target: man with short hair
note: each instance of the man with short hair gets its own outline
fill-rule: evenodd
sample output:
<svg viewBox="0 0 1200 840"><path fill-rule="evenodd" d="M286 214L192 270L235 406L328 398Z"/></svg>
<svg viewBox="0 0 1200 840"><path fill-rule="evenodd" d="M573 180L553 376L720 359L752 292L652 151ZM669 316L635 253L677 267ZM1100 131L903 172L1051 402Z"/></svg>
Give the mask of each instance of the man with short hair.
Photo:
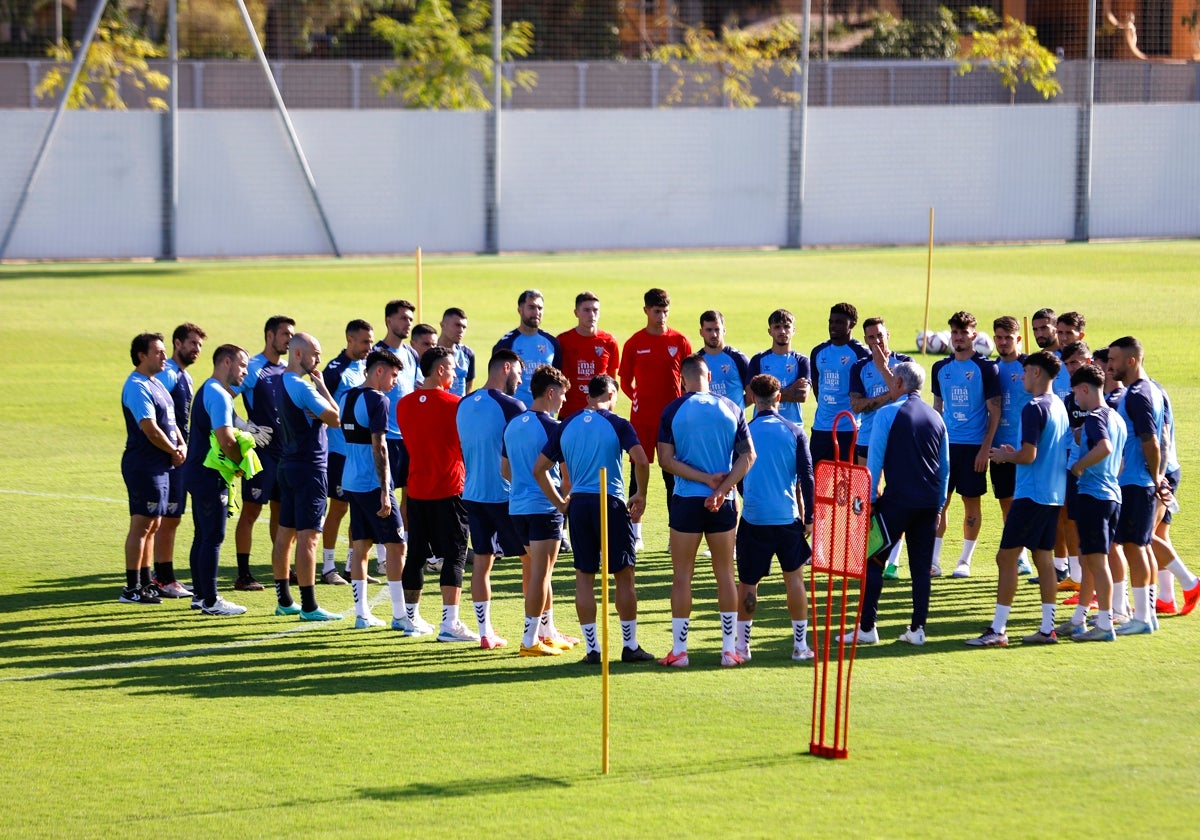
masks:
<svg viewBox="0 0 1200 840"><path fill-rule="evenodd" d="M1064 367L1055 381L1054 392L1065 403L1072 390L1070 379L1073 372L1067 370L1066 363L1069 356L1066 351L1069 345L1083 341L1085 336L1086 318L1079 312L1066 312L1057 316L1055 323L1055 334L1060 356L1064 363Z"/></svg>
<svg viewBox="0 0 1200 840"><path fill-rule="evenodd" d="M577 319L577 325L557 336L562 356L562 371L570 383L560 419L564 420L586 407L588 399L588 384L597 375L616 375L619 366L620 354L615 338L609 333L599 328L600 306L599 298L593 292L583 291L576 296L574 313Z"/></svg>
<svg viewBox="0 0 1200 840"><path fill-rule="evenodd" d="M1064 607L1077 603L1084 572L1081 562L1078 531L1076 525L1077 480L1075 475L1068 470L1066 490L1066 502L1060 515L1056 545L1063 544L1067 552L1068 570L1067 578L1058 583L1058 591L1076 593L1063 600ZM1069 418L1072 435L1068 443L1068 464L1079 457L1076 448L1088 412L1077 405L1073 390L1063 400ZM1086 342L1079 340L1063 345L1060 356L1069 379L1077 370L1091 362L1091 352Z"/></svg>
<svg viewBox="0 0 1200 840"><path fill-rule="evenodd" d="M801 404L807 401L810 383L810 365L808 357L791 349L795 327L793 314L786 309L777 309L768 316L768 333L773 341L771 347L758 353L750 359L747 374L750 379L761 374L773 375L781 384L779 413L783 418L803 427L803 417ZM748 402L753 402L753 393L747 392L744 399Z"/></svg>
<svg viewBox="0 0 1200 840"><path fill-rule="evenodd" d="M995 362L1002 400L1000 417L993 440L993 446L1011 446L1015 449L1020 447L1020 413L1032 396L1023 386L1024 374L1022 340L1019 321L1013 316L1000 316L993 321L993 336L998 358ZM1016 466L1012 463L1000 463L992 461L989 466L989 475L993 491L1002 513L1002 523L1007 520L1015 487ZM1032 574L1033 569L1023 548L1018 558L1018 573L1022 575Z"/></svg>
<svg viewBox="0 0 1200 840"><path fill-rule="evenodd" d="M758 584L770 571L772 557L778 558L785 588L787 607L791 619L794 661L808 661L814 656L807 639L808 603L802 569L812 555L806 537L811 528L813 505L813 472L808 444L803 427L782 418L778 413L780 386L778 379L764 373L749 380L747 387L754 396L756 413L747 426L756 455L755 467L744 476L742 489L744 507L736 535L736 564L738 580L738 617L735 653L746 661L751 658L750 642L754 616L758 608Z"/></svg>
<svg viewBox="0 0 1200 840"><path fill-rule="evenodd" d="M1051 308L1045 307L1036 311L1030 319L1035 341L1039 348L1055 353L1061 359L1061 351L1063 346L1058 337L1058 314ZM1069 561L1064 533L1060 533L1056 539L1053 562L1057 581L1062 582L1068 578ZM1061 368L1052 389L1063 401L1070 392L1069 373ZM1040 583L1037 578L1030 578L1030 583Z"/></svg>
<svg viewBox="0 0 1200 840"><path fill-rule="evenodd" d="M723 314L717 310L707 310L700 315L699 322L702 345L698 353L702 353L712 376L709 389L713 394L726 397L738 404L748 404L749 360L746 355L725 342L726 329Z"/></svg>
<svg viewBox="0 0 1200 840"><path fill-rule="evenodd" d="M978 637L965 640L968 645L980 647L1008 646L1007 623L1017 588L1017 558L1022 547L1029 549L1039 574L1042 618L1039 629L1022 640L1027 644L1050 644L1058 641L1054 617L1057 599L1057 582L1053 574L1053 552L1059 512L1065 501L1067 448L1070 437L1069 419L1061 401L1051 391L1061 363L1053 352L1041 350L1024 359L1024 386L1033 396L1021 413L1021 449L1010 446L994 447L989 452L990 459L1017 464L1016 483L1010 515L1005 523L997 556L998 575L997 598L993 620Z"/></svg>
<svg viewBox="0 0 1200 840"><path fill-rule="evenodd" d="M419 360L431 348L438 345L439 338L436 328L428 324L418 323L413 326L410 343Z"/></svg>
<svg viewBox="0 0 1200 840"><path fill-rule="evenodd" d="M559 369L563 369L562 351L558 339L540 328L544 310L544 301L542 293L535 289L527 289L518 296L518 312L520 320L518 326L504 335L495 345L493 352L503 349L512 350L519 358L524 368L531 371L541 364L549 364ZM527 385L521 384L514 396L524 405L532 404L532 396Z"/></svg>
<svg viewBox="0 0 1200 840"><path fill-rule="evenodd" d="M238 571L235 589L243 591L259 591L264 589L251 573L249 565L254 526L260 515L264 504L269 504L269 531L272 547L278 530L279 494L277 476L281 445L272 433L270 443L255 447L263 468L254 476L242 481L242 505L235 532L235 540ZM247 376L239 389L249 421L259 427L279 428L274 381L287 368L282 359L295 332L295 320L285 315L276 315L267 319L264 328L264 350L249 360Z"/></svg>
<svg viewBox="0 0 1200 840"><path fill-rule="evenodd" d="M814 347L810 356L813 392L818 401L814 413L810 444L814 464L834 458L834 444L832 434L836 417L843 411L852 411L850 403L851 370L856 361L871 358L871 352L851 335L858 318L857 309L851 303L841 302L831 306L828 319L828 340ZM841 457L853 460L855 455L850 450L858 421L856 417L851 424L838 427L837 444Z"/></svg>
<svg viewBox="0 0 1200 840"><path fill-rule="evenodd" d="M229 486L219 471L206 465L205 461L211 449L210 434L223 456L234 464L242 462L242 454L234 433L234 413L232 395L245 378L248 362L247 352L236 345L223 344L214 351L212 375L196 390L189 426L191 445L184 463L184 485L191 498L194 532L189 558L194 589L192 605L206 615L231 616L246 613L246 607L224 600L217 591L217 577L221 546L225 537L229 498Z"/></svg>
<svg viewBox="0 0 1200 840"><path fill-rule="evenodd" d="M510 483L502 470L504 429L512 419L525 412L525 405L513 396L521 384L523 368L521 359L513 350L499 349L494 352L488 363L486 384L458 403L456 423L465 469L465 481L462 495L474 554L471 585L472 601L478 625L480 646L484 649L497 649L507 645L507 640L496 633L491 620L491 568L497 555L520 556L524 570L528 571L528 560L509 514Z"/></svg>
<svg viewBox="0 0 1200 840"><path fill-rule="evenodd" d="M319 607L315 595L317 547L322 533L329 498L328 477L329 448L326 428L340 427L341 415L327 385L329 366L324 377L317 373L321 358L321 345L314 336L303 332L295 334L290 343L287 369L275 381L281 445L279 480L281 501L279 523L273 548L272 561L277 600L276 616L298 615L301 621L323 621L340 620L342 616ZM290 592L288 568L293 545L295 549L294 565L302 603L295 605ZM339 486L342 479L343 458L338 477ZM344 487L336 491L345 498Z"/></svg>
<svg viewBox="0 0 1200 840"><path fill-rule="evenodd" d="M735 530L737 523L736 486L754 463L755 452L741 405L708 392L709 371L703 357L689 356L683 360L681 374L685 393L664 409L658 435L658 455L663 468L677 477L669 502L670 544L673 573L671 593L673 651L659 663L671 667L688 667L688 644L694 568L701 537L708 542L716 584L722 634L721 665L732 668L746 661L736 651L737 590L734 577Z"/></svg>
<svg viewBox="0 0 1200 840"><path fill-rule="evenodd" d="M964 505L963 548L953 573L954 578L970 577L970 565L982 522L981 498L986 492L989 455L1000 419L1003 401L996 364L975 351L976 319L970 312L958 311L948 321L951 331L952 355L935 363L932 369L932 389L935 409L943 414L950 442L950 464L949 493L958 492ZM932 576L941 575L940 556L942 541L949 522L944 509L934 544Z"/></svg>
<svg viewBox="0 0 1200 840"><path fill-rule="evenodd" d="M455 361L455 379L451 386L451 393L462 397L473 390L476 373L475 355L472 349L462 342L468 325L468 316L462 308L450 307L444 311L440 324L440 334L437 340L438 344L452 351Z"/></svg>
<svg viewBox="0 0 1200 840"><path fill-rule="evenodd" d="M130 525L124 546L126 581L118 600L123 603L149 605L162 603L158 593L149 576L156 532L167 509L171 486L170 473L183 464L187 453L186 443L176 424L175 409L167 391L156 377L164 368L167 360L162 333L141 333L131 341L130 356L134 366L123 387L121 400L126 429L126 442L121 461L121 470L129 498Z"/></svg>
<svg viewBox="0 0 1200 840"><path fill-rule="evenodd" d="M175 425L185 443L189 443L189 422L194 393L194 384L188 368L198 360L207 334L198 326L189 322L178 326L173 333L173 353L156 377L170 395L174 409ZM189 588L178 582L174 567L174 551L177 529L186 510L187 494L183 486L183 470L178 467L168 472L170 486L168 500L153 540L154 566L153 582L160 595L167 598L190 598L192 593Z"/></svg>
<svg viewBox="0 0 1200 840"><path fill-rule="evenodd" d="M335 555L340 526L349 509L342 485L342 476L345 460L345 443L341 429L334 423L327 432L328 456L327 478L329 501L323 532L323 564L319 579L324 584L345 585L349 582L337 573ZM363 319L353 319L345 326L346 345L336 358L327 364L322 375L325 388L331 396L330 402L335 406L344 394L363 383L365 379L365 360L373 345L373 326ZM352 549L347 549L347 562L351 559Z"/></svg>
<svg viewBox="0 0 1200 840"><path fill-rule="evenodd" d="M601 665L601 650L596 627L595 579L601 565L601 467L606 470L608 569L615 583L615 603L621 626L623 643L622 662L653 661L654 657L643 649L637 641L637 599L634 578L636 555L632 519L644 513L650 465L633 425L612 412L618 393L617 381L603 374L590 382L588 407L557 426L535 462L533 472L542 491L558 511L567 516L575 539L573 562L576 573L576 606L586 648L582 664ZM626 505L621 453L627 453L638 478L638 492L630 496ZM550 474L557 463L564 463L571 482L570 492L564 499Z"/></svg>

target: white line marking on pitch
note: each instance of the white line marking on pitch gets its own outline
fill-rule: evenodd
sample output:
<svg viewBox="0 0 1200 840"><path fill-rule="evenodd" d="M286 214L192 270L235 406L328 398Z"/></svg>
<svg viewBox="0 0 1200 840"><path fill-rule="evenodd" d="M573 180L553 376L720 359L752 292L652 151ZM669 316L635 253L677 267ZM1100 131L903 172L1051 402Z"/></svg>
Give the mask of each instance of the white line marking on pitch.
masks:
<svg viewBox="0 0 1200 840"><path fill-rule="evenodd" d="M127 504L127 500L123 500L104 497L85 495L63 494L0 488L0 494L19 495L23 496L100 502L116 504Z"/></svg>

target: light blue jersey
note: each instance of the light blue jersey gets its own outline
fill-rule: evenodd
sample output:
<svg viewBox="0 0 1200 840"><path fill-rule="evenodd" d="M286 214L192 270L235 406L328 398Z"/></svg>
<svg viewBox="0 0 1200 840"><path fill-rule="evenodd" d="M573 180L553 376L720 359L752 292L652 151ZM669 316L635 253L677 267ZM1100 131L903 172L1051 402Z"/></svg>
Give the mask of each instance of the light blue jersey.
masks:
<svg viewBox="0 0 1200 840"><path fill-rule="evenodd" d="M1160 442L1163 435L1164 409L1162 396L1163 392L1148 379L1141 379L1126 388L1118 406L1119 413L1126 424L1127 437L1124 449L1124 463L1118 480L1121 486L1155 487L1157 478L1149 473L1142 446L1142 435L1151 435Z"/></svg>
<svg viewBox="0 0 1200 840"><path fill-rule="evenodd" d="M732 467L736 448L740 442L750 440L743 410L727 398L716 396L710 393L690 392L676 399L663 412L658 434L658 442L674 445L676 459L705 473L728 473ZM673 493L677 496L706 498L714 492L708 485L677 476Z"/></svg>
<svg viewBox="0 0 1200 840"><path fill-rule="evenodd" d="M176 428L175 409L167 390L157 378L151 379L135 370L127 378L122 390L121 400L127 433L125 451L131 463L136 464L136 468L151 472L165 472L173 469L171 454L160 449L152 443L140 426L143 420L152 419L173 444L176 439Z"/></svg>
<svg viewBox="0 0 1200 840"><path fill-rule="evenodd" d="M588 408L572 415L557 428L542 451L551 461L566 464L571 483L571 494L600 494L600 468L607 468L607 494L624 501L625 495L622 467L622 453L641 445L636 432L630 422L606 410L598 411Z"/></svg>
<svg viewBox="0 0 1200 840"><path fill-rule="evenodd" d="M858 360L852 365L850 376L850 393L862 395L867 398L873 398L888 392L888 384L874 362L873 356ZM859 415L860 422L858 440L860 446L869 446L872 427L876 411L868 411ZM897 364L914 361L908 355L891 352L887 359L887 369L894 369Z"/></svg>
<svg viewBox="0 0 1200 840"><path fill-rule="evenodd" d="M982 444L988 424L987 400L1002 396L996 364L978 354L961 361L951 356L935 363L932 369L932 393L942 400L942 413L951 444Z"/></svg>
<svg viewBox="0 0 1200 840"><path fill-rule="evenodd" d="M459 402L456 419L466 472L465 484L462 496L465 501L492 503L505 503L509 501L510 482L501 475L501 460L504 430L511 420L525 411L524 403L498 390L489 388L478 390Z"/></svg>
<svg viewBox="0 0 1200 840"><path fill-rule="evenodd" d="M800 481L806 521L812 521L813 505L813 472L807 437L802 427L783 418L775 411L759 412L747 425L757 458L742 482L743 500L742 519L755 525L786 525L795 522L800 514L796 494L796 484Z"/></svg>
<svg viewBox="0 0 1200 840"><path fill-rule="evenodd" d="M511 515L522 515L554 513L556 509L543 492L533 474L533 466L549 440L553 437L560 424L545 412L529 410L512 419L504 430L504 456L508 459L512 476L509 499L509 511ZM560 470L556 461L550 473L551 481L558 487L561 480Z"/></svg>
<svg viewBox="0 0 1200 840"><path fill-rule="evenodd" d="M1106 458L1086 469L1078 480L1078 493L1099 499L1121 502L1119 477L1123 451L1127 436L1124 422L1117 412L1104 404L1086 415L1082 429L1081 443L1069 461L1070 467L1103 440L1110 440L1113 450Z"/></svg>
<svg viewBox="0 0 1200 840"><path fill-rule="evenodd" d="M344 349L336 358L327 365L322 373L324 383L335 404L339 404L343 395L350 390L363 384L366 378L365 359L351 361ZM345 455L345 441L340 428L333 427L328 430L327 437L329 452Z"/></svg>
<svg viewBox="0 0 1200 840"><path fill-rule="evenodd" d="M1021 354L1015 360L1008 362L1001 360L995 362L1003 400L1000 421L993 440L994 446L1009 445L1019 449L1020 443L1020 419L1023 408L1033 397L1024 387L1023 378L1025 354Z"/></svg>
<svg viewBox="0 0 1200 840"><path fill-rule="evenodd" d="M387 395L390 406L396 406L401 399L414 391L425 380L419 369L419 360L415 351L409 344L402 344L398 349L394 349L381 340L374 345L374 350L386 350L395 354L401 361L402 365L393 388ZM402 438L394 411L388 415L386 435L387 439L398 440Z"/></svg>
<svg viewBox="0 0 1200 840"><path fill-rule="evenodd" d="M493 349L493 353L500 349L510 349L521 358L523 366L522 383L513 395L525 405L531 405L533 401L530 385L533 372L539 365L546 364L551 365L561 371L563 366L561 347L556 337L542 330L533 335L527 335L515 329L504 335Z"/></svg>
<svg viewBox="0 0 1200 840"><path fill-rule="evenodd" d="M837 345L830 341L823 342L814 348L811 355L812 379L812 391L818 402L813 419L813 430L829 431L833 429L836 416L841 412L850 410L849 396L851 389L851 366L860 359L870 359L870 351L857 339L850 339L845 345Z"/></svg>
<svg viewBox="0 0 1200 840"><path fill-rule="evenodd" d="M386 434L389 416L393 415L388 398L376 390L362 386L344 394L339 402L341 425L346 443L346 453L341 485L344 491L355 492L370 492L381 488L375 465L373 434ZM387 476L390 491L390 470Z"/></svg>
<svg viewBox="0 0 1200 840"><path fill-rule="evenodd" d="M705 361L709 369L711 377L709 387L711 393L726 397L740 406L745 404L745 388L749 380L749 361L745 354L730 346L725 346L719 353L711 353L703 349L694 354Z"/></svg>
<svg viewBox="0 0 1200 840"><path fill-rule="evenodd" d="M755 375L764 374L775 376L779 381L782 389L802 378L811 380L809 358L792 350L782 354L778 354L769 349L755 355L750 361L747 377L747 384ZM801 403L781 402L779 412L782 417L799 425L803 425L803 417Z"/></svg>
<svg viewBox="0 0 1200 840"><path fill-rule="evenodd" d="M449 389L450 393L460 396L465 396L467 392L467 382L475 380L475 356L470 347L460 344L456 344L453 349L454 367L454 379Z"/></svg>
<svg viewBox="0 0 1200 840"><path fill-rule="evenodd" d="M1163 463L1162 469L1165 475L1181 469L1176 444L1175 423L1171 404L1169 396L1161 384L1151 379L1151 382L1161 391L1163 402L1163 432L1160 438L1160 456Z"/></svg>
<svg viewBox="0 0 1200 840"><path fill-rule="evenodd" d="M1071 375L1065 363L1063 363L1052 385L1052 392L1061 399L1065 401L1067 396L1071 394L1072 390L1070 382ZM1061 351L1055 351L1055 355L1063 362Z"/></svg>
<svg viewBox="0 0 1200 840"><path fill-rule="evenodd" d="M1066 498L1067 450L1071 434L1068 414L1061 400L1052 393L1034 396L1022 411L1021 426L1021 444L1029 443L1036 448L1036 458L1032 464L1017 464L1014 499L1029 499L1041 505L1063 506Z"/></svg>
<svg viewBox="0 0 1200 840"><path fill-rule="evenodd" d="M231 395L222 384L215 379L209 377L197 390L191 413L189 446L184 468L185 481L190 482L205 474L201 471L208 468L203 463L210 450L210 436L214 429L233 426L233 404Z"/></svg>

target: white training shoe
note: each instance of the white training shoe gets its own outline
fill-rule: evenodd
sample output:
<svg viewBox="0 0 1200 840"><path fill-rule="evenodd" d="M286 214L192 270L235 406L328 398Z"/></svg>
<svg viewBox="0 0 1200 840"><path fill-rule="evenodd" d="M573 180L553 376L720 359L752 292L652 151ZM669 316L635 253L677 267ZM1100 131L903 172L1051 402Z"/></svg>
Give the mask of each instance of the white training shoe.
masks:
<svg viewBox="0 0 1200 840"><path fill-rule="evenodd" d="M939 563L935 562L931 567L930 575L932 579L933 578L940 577L943 573Z"/></svg>
<svg viewBox="0 0 1200 840"><path fill-rule="evenodd" d="M233 616L245 614L248 609L244 606L238 605L228 601L219 596L211 607L202 605L200 609L203 614L219 616Z"/></svg>
<svg viewBox="0 0 1200 840"><path fill-rule="evenodd" d="M357 616L355 622L355 629L366 629L385 626L385 622L372 614L369 613L365 616Z"/></svg>
<svg viewBox="0 0 1200 840"><path fill-rule="evenodd" d="M857 630L837 637L838 641L847 643L854 642L857 636L857 644L876 644L879 640L877 627L865 632L860 626Z"/></svg>
<svg viewBox="0 0 1200 840"><path fill-rule="evenodd" d="M971 574L971 571L969 563L958 563L952 573L952 577L957 579L962 578L969 578Z"/></svg>
<svg viewBox="0 0 1200 840"><path fill-rule="evenodd" d="M807 661L812 660L815 656L815 651L806 646L794 645L791 657L793 661Z"/></svg>
<svg viewBox="0 0 1200 840"><path fill-rule="evenodd" d="M914 629L908 628L899 636L898 641L917 646L924 645L926 640L925 632L923 628Z"/></svg>
<svg viewBox="0 0 1200 840"><path fill-rule="evenodd" d="M444 623L440 629L437 636L437 641L442 642L461 642L478 643L481 641L480 636L472 631L464 624L459 619L448 626Z"/></svg>
<svg viewBox="0 0 1200 840"><path fill-rule="evenodd" d="M753 658L749 648L735 647L735 653L745 661L749 661Z"/></svg>

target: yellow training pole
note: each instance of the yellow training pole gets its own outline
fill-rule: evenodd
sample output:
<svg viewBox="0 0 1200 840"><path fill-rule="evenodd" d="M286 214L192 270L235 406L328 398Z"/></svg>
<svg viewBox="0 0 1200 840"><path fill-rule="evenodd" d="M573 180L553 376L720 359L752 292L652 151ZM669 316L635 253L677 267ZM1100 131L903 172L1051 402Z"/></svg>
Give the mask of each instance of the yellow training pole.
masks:
<svg viewBox="0 0 1200 840"><path fill-rule="evenodd" d="M415 253L416 265L416 322L422 323L422 298L423 292L422 269L422 249L418 246Z"/></svg>
<svg viewBox="0 0 1200 840"><path fill-rule="evenodd" d="M600 631L601 637L602 714L602 774L608 775L609 769L609 671L608 648L608 618L609 608L607 563L609 554L607 497L607 468L602 467L599 474L600 486L600 522L601 538L600 543L601 617Z"/></svg>
<svg viewBox="0 0 1200 840"><path fill-rule="evenodd" d="M1023 316L1023 339L1025 351L1029 353L1029 320L1028 316Z"/></svg>
<svg viewBox="0 0 1200 840"><path fill-rule="evenodd" d="M932 206L929 210L929 226L927 260L927 281L922 335L926 335L928 330L932 274L932 263L934 236L934 210ZM920 348L922 355L927 352L926 345ZM928 344L927 340L924 345Z"/></svg>

